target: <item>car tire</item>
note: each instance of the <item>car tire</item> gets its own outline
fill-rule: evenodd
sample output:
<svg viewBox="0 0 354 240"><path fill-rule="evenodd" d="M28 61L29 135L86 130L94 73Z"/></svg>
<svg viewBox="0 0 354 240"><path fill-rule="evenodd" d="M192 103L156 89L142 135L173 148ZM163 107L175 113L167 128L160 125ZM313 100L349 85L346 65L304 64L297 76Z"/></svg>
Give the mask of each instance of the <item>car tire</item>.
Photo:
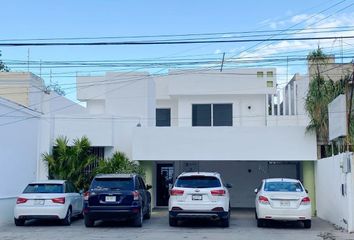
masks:
<svg viewBox="0 0 354 240"><path fill-rule="evenodd" d="M257 226L258 228L265 227L265 220L263 219L258 219L257 217Z"/></svg>
<svg viewBox="0 0 354 240"><path fill-rule="evenodd" d="M142 227L143 221L143 211L141 207L140 210L136 217L134 218L133 222L133 226L136 227Z"/></svg>
<svg viewBox="0 0 354 240"><path fill-rule="evenodd" d="M90 219L89 217L85 216L84 219L84 223L87 228L93 227L94 225L94 220Z"/></svg>
<svg viewBox="0 0 354 240"><path fill-rule="evenodd" d="M24 226L25 222L25 220L23 219L18 219L14 218L14 222L16 226Z"/></svg>
<svg viewBox="0 0 354 240"><path fill-rule="evenodd" d="M69 207L67 213L65 217L62 221L62 224L67 226L71 225L72 211L71 207Z"/></svg>
<svg viewBox="0 0 354 240"><path fill-rule="evenodd" d="M221 227L226 228L228 228L230 225L230 219L231 211L229 211L228 214L229 215L225 218L221 218L220 222L221 226Z"/></svg>
<svg viewBox="0 0 354 240"><path fill-rule="evenodd" d="M144 219L150 219L151 217L151 207L149 203L147 211L144 216Z"/></svg>
<svg viewBox="0 0 354 240"><path fill-rule="evenodd" d="M311 228L311 220L305 220L303 221L304 225L304 228L308 229Z"/></svg>
<svg viewBox="0 0 354 240"><path fill-rule="evenodd" d="M169 226L173 227L177 226L178 221L175 217L169 216Z"/></svg>

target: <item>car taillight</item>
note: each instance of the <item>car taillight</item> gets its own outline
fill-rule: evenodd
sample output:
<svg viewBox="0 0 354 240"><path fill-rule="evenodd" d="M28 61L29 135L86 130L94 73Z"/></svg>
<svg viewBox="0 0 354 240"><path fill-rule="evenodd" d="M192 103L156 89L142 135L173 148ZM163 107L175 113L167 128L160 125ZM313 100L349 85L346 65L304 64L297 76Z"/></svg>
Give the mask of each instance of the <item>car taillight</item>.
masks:
<svg viewBox="0 0 354 240"><path fill-rule="evenodd" d="M84 200L87 201L89 200L90 192L88 191L84 193Z"/></svg>
<svg viewBox="0 0 354 240"><path fill-rule="evenodd" d="M58 198L53 198L52 201L54 203L65 204L65 197L62 197Z"/></svg>
<svg viewBox="0 0 354 240"><path fill-rule="evenodd" d="M139 195L140 195L138 191L134 191L132 192L133 196L133 200L139 200Z"/></svg>
<svg viewBox="0 0 354 240"><path fill-rule="evenodd" d="M227 193L226 192L224 189L221 189L217 190L211 190L211 194L214 196L223 196Z"/></svg>
<svg viewBox="0 0 354 240"><path fill-rule="evenodd" d="M16 203L17 204L19 204L26 203L28 199L24 198L18 197Z"/></svg>
<svg viewBox="0 0 354 240"><path fill-rule="evenodd" d="M304 197L301 202L302 205L309 205L311 202L309 197Z"/></svg>
<svg viewBox="0 0 354 240"><path fill-rule="evenodd" d="M260 202L258 203L265 204L269 204L269 199L268 198L263 196L259 196L258 201Z"/></svg>
<svg viewBox="0 0 354 240"><path fill-rule="evenodd" d="M170 195L173 196L183 195L184 194L184 190L175 189L171 189L170 191Z"/></svg>

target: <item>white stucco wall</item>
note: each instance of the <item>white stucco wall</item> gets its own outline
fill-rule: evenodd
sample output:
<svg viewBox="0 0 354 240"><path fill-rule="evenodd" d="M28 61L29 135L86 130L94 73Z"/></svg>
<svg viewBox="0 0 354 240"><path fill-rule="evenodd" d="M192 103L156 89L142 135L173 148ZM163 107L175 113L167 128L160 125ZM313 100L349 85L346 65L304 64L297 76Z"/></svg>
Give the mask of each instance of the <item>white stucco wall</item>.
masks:
<svg viewBox="0 0 354 240"><path fill-rule="evenodd" d="M344 173L343 168L345 164L345 158L346 154L342 154L318 160L315 164L315 173L316 195L317 216L331 222L352 232L354 231L354 198L353 173ZM350 162L351 168L353 171L353 159L351 155L351 160ZM345 195L342 195L342 183L345 189Z"/></svg>
<svg viewBox="0 0 354 240"><path fill-rule="evenodd" d="M2 183L0 189L0 223L11 221L13 217L13 212L14 200L23 190L29 182L36 180L37 176L38 151L39 143L38 141L40 122L38 118L41 114L27 109L22 106L4 99L0 99L0 115L5 115L0 118L0 148L1 156L0 160L2 164L0 171L0 182Z"/></svg>
<svg viewBox="0 0 354 240"><path fill-rule="evenodd" d="M149 128L135 128L133 139L133 159L136 160L166 161L193 160L197 161L201 160L236 160L243 161L247 160L264 161L305 161L317 159L317 150L316 138L314 134L305 134L305 126L289 126L285 127L189 127Z"/></svg>

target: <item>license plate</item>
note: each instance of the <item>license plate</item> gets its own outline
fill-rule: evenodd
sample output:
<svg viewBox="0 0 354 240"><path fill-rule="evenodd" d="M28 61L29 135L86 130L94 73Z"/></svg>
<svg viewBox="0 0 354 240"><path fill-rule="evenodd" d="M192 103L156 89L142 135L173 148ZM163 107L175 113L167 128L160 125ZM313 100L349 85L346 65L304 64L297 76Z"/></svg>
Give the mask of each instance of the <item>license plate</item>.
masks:
<svg viewBox="0 0 354 240"><path fill-rule="evenodd" d="M106 202L116 202L116 196L106 196L105 199Z"/></svg>
<svg viewBox="0 0 354 240"><path fill-rule="evenodd" d="M44 202L44 200L37 199L35 200L34 201L34 205L44 205L45 200Z"/></svg>
<svg viewBox="0 0 354 240"><path fill-rule="evenodd" d="M192 195L192 200L202 200L202 195Z"/></svg>
<svg viewBox="0 0 354 240"><path fill-rule="evenodd" d="M280 201L280 206L285 207L289 207L290 205L290 201Z"/></svg>

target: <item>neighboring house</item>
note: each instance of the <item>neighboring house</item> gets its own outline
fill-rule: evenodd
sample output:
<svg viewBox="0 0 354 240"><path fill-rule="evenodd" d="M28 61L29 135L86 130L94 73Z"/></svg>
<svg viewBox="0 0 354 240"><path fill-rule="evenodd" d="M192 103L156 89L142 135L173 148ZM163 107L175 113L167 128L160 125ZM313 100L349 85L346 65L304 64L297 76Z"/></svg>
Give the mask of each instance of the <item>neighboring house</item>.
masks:
<svg viewBox="0 0 354 240"><path fill-rule="evenodd" d="M308 60L308 74L311 80L317 73L319 69L320 74L326 79L331 79L334 81L338 81L346 76L350 76L352 74L353 70L353 63L339 63L334 60L336 60L335 55L329 55L327 59L321 62L322 61L312 61Z"/></svg>
<svg viewBox="0 0 354 240"><path fill-rule="evenodd" d="M154 206L167 206L168 190L178 174L185 171L219 171L226 182L233 184L231 191L232 207L254 207L254 190L263 178L272 177L290 177L302 179L314 201L314 162L317 158L316 149L316 138L314 134L306 134L305 129L308 123L308 118L303 108L302 97L307 90L306 82L294 84L296 91L281 94L277 91L276 72L275 68L228 69L222 72L195 70L171 71L165 75L154 76L147 73L108 73L104 76L96 77L77 77L78 100L86 103L87 113L80 115L56 114L54 125L54 136L65 135L71 139L87 135L95 147L100 147L108 157L115 150L123 151L133 160L139 161L147 172L146 181L153 186L152 193ZM283 102L283 98L296 104L290 105Z"/></svg>
<svg viewBox="0 0 354 240"><path fill-rule="evenodd" d="M13 216L13 208L17 196L22 192L24 188L29 182L41 179L46 179L48 174L45 164L41 161L43 153L49 152L52 146L54 114L59 112L69 114L81 112L85 112L85 108L55 93L49 93L45 91L45 87L42 79L31 73L2 72L0 76L0 143L2 168L0 170L0 181L3 187L0 188L0 223L12 220Z"/></svg>

